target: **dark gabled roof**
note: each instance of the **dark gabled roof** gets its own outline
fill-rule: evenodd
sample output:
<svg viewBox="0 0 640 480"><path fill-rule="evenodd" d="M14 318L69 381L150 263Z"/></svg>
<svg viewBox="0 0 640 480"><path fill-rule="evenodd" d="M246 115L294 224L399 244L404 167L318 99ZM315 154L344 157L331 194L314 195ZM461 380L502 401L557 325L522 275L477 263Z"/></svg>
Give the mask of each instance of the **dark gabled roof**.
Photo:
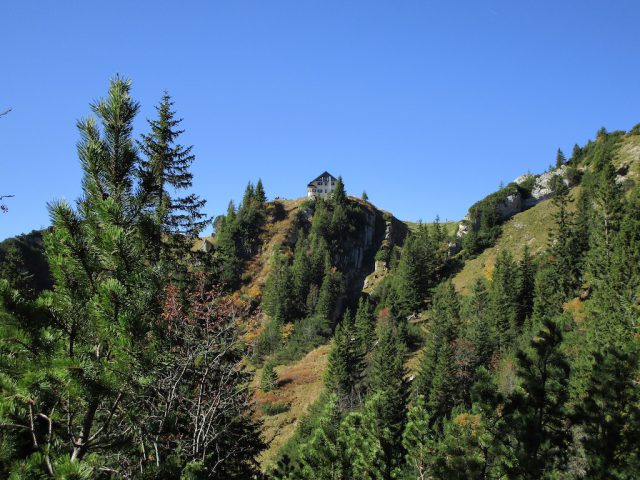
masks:
<svg viewBox="0 0 640 480"><path fill-rule="evenodd" d="M309 182L309 185L311 185L318 181L323 179L325 177L331 177L329 178L333 181L337 181L337 179L332 175L326 171L324 172L313 180Z"/></svg>

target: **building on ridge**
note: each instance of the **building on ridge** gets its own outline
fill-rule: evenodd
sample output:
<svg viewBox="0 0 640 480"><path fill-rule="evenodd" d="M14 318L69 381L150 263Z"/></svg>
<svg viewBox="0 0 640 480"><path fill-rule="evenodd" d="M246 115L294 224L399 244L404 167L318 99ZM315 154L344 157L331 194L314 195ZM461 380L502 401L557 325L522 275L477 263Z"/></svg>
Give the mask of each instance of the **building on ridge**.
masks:
<svg viewBox="0 0 640 480"><path fill-rule="evenodd" d="M320 175L309 183L307 187L307 198L328 198L334 190L336 185L337 179L332 175L326 171Z"/></svg>

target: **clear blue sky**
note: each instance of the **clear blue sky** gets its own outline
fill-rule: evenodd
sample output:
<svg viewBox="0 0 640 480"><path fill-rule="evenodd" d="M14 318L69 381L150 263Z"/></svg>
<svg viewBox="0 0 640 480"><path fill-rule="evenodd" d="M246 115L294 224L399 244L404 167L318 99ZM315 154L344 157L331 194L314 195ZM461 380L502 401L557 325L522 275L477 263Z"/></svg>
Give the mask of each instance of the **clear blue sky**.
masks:
<svg viewBox="0 0 640 480"><path fill-rule="evenodd" d="M343 175L349 193L359 195L365 188L374 203L405 220L460 219L472 203L526 171L543 171L553 160L559 146L569 155L572 145L592 138L599 127L627 130L640 121L640 2L588 0L558 1L363 1L275 0L181 1L49 1L5 0L0 4L0 110L12 106L13 112L0 119L0 194L12 193L9 213L0 214L0 238L48 225L46 202L59 198L76 199L80 193L80 166L75 152L77 119L89 113L88 102L105 94L109 79L117 72L134 80L133 94L143 105L138 124L139 134L165 88L169 90L184 121L183 143L193 144L197 159L194 167L196 192L207 199L210 214L223 213L230 198L239 199L247 181L262 178L269 196L303 197L307 181L324 170Z"/></svg>

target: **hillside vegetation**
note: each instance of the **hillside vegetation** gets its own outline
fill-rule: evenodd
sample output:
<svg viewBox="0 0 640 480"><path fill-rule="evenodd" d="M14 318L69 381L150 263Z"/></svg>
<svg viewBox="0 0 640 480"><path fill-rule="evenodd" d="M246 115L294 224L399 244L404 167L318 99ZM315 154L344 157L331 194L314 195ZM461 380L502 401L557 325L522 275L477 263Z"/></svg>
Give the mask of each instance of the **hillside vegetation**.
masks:
<svg viewBox="0 0 640 480"><path fill-rule="evenodd" d="M95 119L79 121L83 196L73 205L61 201L50 205L52 225L47 231L4 241L0 250L0 476L10 478L296 479L505 478L527 479L636 478L640 468L640 195L640 126L628 132L598 131L594 140L574 148L569 159L559 150L554 167L540 175L525 175L474 204L461 222L404 223L368 202L348 195L341 177L329 198L268 201L263 181L248 182L242 201L212 221L201 212L205 201L190 193L192 148L182 146L172 99L165 93L137 148L131 131L139 106L130 96L130 82L116 78L105 97L90 106ZM214 235L202 236L210 224Z"/></svg>

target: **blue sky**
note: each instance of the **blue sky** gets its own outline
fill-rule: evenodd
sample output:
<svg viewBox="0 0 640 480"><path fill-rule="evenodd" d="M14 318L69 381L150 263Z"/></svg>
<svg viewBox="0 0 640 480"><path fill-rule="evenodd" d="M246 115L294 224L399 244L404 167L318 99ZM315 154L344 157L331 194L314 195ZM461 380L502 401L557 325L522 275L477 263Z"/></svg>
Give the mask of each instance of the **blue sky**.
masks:
<svg viewBox="0 0 640 480"><path fill-rule="evenodd" d="M372 202L405 220L460 219L472 203L526 171L540 172L553 162L558 146L569 155L572 145L592 138L599 127L627 130L640 121L640 1L387 1L249 0L164 2L160 1L50 1L4 0L0 5L0 110L12 106L13 112L0 119L0 195L11 193L9 213L0 214L0 238L48 225L47 202L59 198L76 199L80 194L81 169L74 149L78 138L75 121L89 113L88 103L105 94L109 79L119 73L134 80L133 96L143 104L136 131L140 134L165 88L173 95L186 132L182 143L195 145L195 191L207 200L210 215L223 213L230 198L239 199L247 182L262 177L268 196L303 197L307 181L326 170L343 176L348 192L359 196L365 188Z"/></svg>

